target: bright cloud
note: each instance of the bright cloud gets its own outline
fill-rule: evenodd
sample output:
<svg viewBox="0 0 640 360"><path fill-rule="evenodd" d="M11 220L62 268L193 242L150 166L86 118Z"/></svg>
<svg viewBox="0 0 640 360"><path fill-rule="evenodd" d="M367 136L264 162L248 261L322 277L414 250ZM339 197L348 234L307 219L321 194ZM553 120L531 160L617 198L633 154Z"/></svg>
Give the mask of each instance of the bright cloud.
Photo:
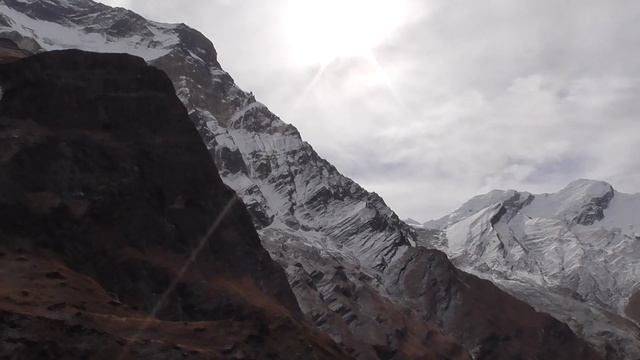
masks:
<svg viewBox="0 0 640 360"><path fill-rule="evenodd" d="M378 192L401 215L425 220L444 214L475 194L495 188L512 188L537 192L554 191L577 177L603 179L626 192L640 192L640 158L635 153L640 144L640 57L637 48L640 38L640 3L632 0L590 0L561 2L550 0L511 1L405 0L401 10L384 1L328 1L300 0L293 12L290 0L193 0L188 3L169 0L130 0L130 8L156 20L188 23L210 37L219 51L221 62L243 88L252 91L276 113L299 128L304 138L343 172L372 191Z"/></svg>

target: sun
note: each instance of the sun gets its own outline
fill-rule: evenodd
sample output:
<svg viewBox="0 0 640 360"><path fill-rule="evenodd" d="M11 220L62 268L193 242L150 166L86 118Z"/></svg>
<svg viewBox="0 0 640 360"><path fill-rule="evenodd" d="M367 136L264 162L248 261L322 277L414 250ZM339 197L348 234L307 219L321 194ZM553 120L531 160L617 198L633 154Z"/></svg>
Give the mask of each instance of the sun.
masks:
<svg viewBox="0 0 640 360"><path fill-rule="evenodd" d="M306 64L327 64L338 57L368 56L374 48L391 35L394 30L403 23L405 16L403 1L397 0L288 0L286 11L286 31L292 52L297 61Z"/></svg>

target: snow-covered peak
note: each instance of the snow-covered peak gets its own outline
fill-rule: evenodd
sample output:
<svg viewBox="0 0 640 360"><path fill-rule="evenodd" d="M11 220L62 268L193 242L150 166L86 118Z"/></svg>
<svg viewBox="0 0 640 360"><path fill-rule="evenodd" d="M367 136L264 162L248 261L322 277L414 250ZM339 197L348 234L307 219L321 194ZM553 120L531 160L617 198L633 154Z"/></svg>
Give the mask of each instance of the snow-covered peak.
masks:
<svg viewBox="0 0 640 360"><path fill-rule="evenodd" d="M180 43L179 25L148 22L137 14L122 8L113 8L88 0L3 0L0 3L0 34L19 43L27 39L35 40L41 49L52 50L74 48L98 52L130 53L149 61L166 55Z"/></svg>
<svg viewBox="0 0 640 360"><path fill-rule="evenodd" d="M506 204L512 206L519 206L531 200L532 195L527 192L520 192L513 190L493 190L485 194L478 195L466 202L452 213L436 220L427 221L422 225L426 228L439 229L445 228L474 215L481 211L499 204Z"/></svg>
<svg viewBox="0 0 640 360"><path fill-rule="evenodd" d="M526 208L525 212L529 217L552 218L566 221L570 223L577 224L589 225L604 218L604 211L609 205L610 200L614 197L614 190L612 186L606 182L581 179L572 182L557 193L537 195L531 204Z"/></svg>
<svg viewBox="0 0 640 360"><path fill-rule="evenodd" d="M485 194L477 195L466 202L453 212L439 219L427 221L422 225L427 228L443 229L478 213L483 210L501 203L505 205L514 212L521 211L530 218L536 217L562 220L570 223L581 224L591 224L603 218L604 211L609 205L610 200L614 197L615 192L612 186L606 182L586 179L580 179L572 182L556 193L534 194L512 190L493 190Z"/></svg>
<svg viewBox="0 0 640 360"><path fill-rule="evenodd" d="M571 191L575 192L579 191L586 192L598 192L598 188L600 191L612 188L612 185L604 181L590 179L586 179L578 179L571 182L564 188L560 191L562 192L567 191Z"/></svg>
<svg viewBox="0 0 640 360"><path fill-rule="evenodd" d="M425 223L427 230L431 224L432 233L423 230L420 242L446 252L457 266L498 283L542 310L549 312L570 324L601 348L613 341L618 342L617 347L628 353L621 358L636 358L640 353L640 343L634 333L640 333L640 329L629 331L634 326L610 319L611 314L626 318L626 310L632 296L640 291L640 194L626 194L615 191L607 182L581 179L572 182L556 193L533 195L524 192L496 190L473 198L451 214L441 219ZM589 314L579 313L585 308L589 309ZM577 301L583 305L567 305Z"/></svg>
<svg viewBox="0 0 640 360"><path fill-rule="evenodd" d="M452 213L450 221L454 221L472 215L486 208L506 201L515 197L520 197L520 193L514 190L493 190L485 194L474 197L465 203L459 208ZM527 195L526 193L522 193Z"/></svg>

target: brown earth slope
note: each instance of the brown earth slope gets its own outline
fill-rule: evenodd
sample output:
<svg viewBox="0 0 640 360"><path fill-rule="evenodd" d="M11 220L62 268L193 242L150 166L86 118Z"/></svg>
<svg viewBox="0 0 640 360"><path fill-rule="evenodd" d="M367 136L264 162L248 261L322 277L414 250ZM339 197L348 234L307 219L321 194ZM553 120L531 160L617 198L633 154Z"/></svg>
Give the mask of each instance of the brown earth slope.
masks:
<svg viewBox="0 0 640 360"><path fill-rule="evenodd" d="M0 280L0 358L136 358L167 359L172 358L331 359L344 357L334 343L303 324L301 313L283 271L262 247L245 207L232 191L223 184L210 157L166 75L135 56L57 50L0 66Z"/></svg>
<svg viewBox="0 0 640 360"><path fill-rule="evenodd" d="M507 294L490 282L456 269L442 252L418 247L406 253L400 261L389 269L390 274L387 286L395 297L405 306L413 311L416 317L436 324L442 328L445 333L452 336L468 347L475 359L495 360L500 359L553 359L557 360L590 359L602 358L591 346L574 334L568 326L545 313L538 312L529 305Z"/></svg>

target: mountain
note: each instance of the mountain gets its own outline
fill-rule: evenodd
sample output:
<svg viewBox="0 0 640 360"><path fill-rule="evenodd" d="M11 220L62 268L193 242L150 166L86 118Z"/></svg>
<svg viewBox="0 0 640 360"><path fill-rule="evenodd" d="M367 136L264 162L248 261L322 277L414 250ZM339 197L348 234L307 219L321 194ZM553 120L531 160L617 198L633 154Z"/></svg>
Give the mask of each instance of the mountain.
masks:
<svg viewBox="0 0 640 360"><path fill-rule="evenodd" d="M0 357L18 359L134 358L169 359L180 357L196 359L217 358L347 358L330 339L307 326L282 268L273 261L261 245L250 216L234 192L224 185L216 168L166 74L146 64L143 59L123 54L99 54L67 50L44 53L0 66L0 145L0 273L3 279L0 291Z"/></svg>
<svg viewBox="0 0 640 360"><path fill-rule="evenodd" d="M496 190L473 198L451 214L437 220L425 223L422 227L438 230L422 236L423 244L445 251L456 266L483 278L489 279L519 298L571 325L576 332L593 342L599 349L615 358L640 358L640 318L638 314L640 291L640 194L627 194L616 191L610 184L600 181L578 180L571 183L557 193L536 195L525 192Z"/></svg>
<svg viewBox="0 0 640 360"><path fill-rule="evenodd" d="M366 359L440 358L469 359L469 352L477 359L599 358L596 354L565 325L503 292L491 284L456 269L441 252L416 246L416 231L400 220L378 195L365 190L318 155L292 125L286 124L248 93L238 88L229 74L220 67L214 45L201 34L183 24L165 24L149 21L128 10L110 7L87 0L1 0L0 37L10 38L24 49L34 51L76 48L106 52L125 52L139 56L167 73L217 166L222 180L237 193L249 210L264 247L283 268L305 318L328 335L346 352L355 358ZM506 305L514 311L504 311Z"/></svg>
<svg viewBox="0 0 640 360"><path fill-rule="evenodd" d="M420 227L423 225L418 221L417 220L410 218L406 218L408 219L404 219L404 222L409 225L415 227Z"/></svg>

